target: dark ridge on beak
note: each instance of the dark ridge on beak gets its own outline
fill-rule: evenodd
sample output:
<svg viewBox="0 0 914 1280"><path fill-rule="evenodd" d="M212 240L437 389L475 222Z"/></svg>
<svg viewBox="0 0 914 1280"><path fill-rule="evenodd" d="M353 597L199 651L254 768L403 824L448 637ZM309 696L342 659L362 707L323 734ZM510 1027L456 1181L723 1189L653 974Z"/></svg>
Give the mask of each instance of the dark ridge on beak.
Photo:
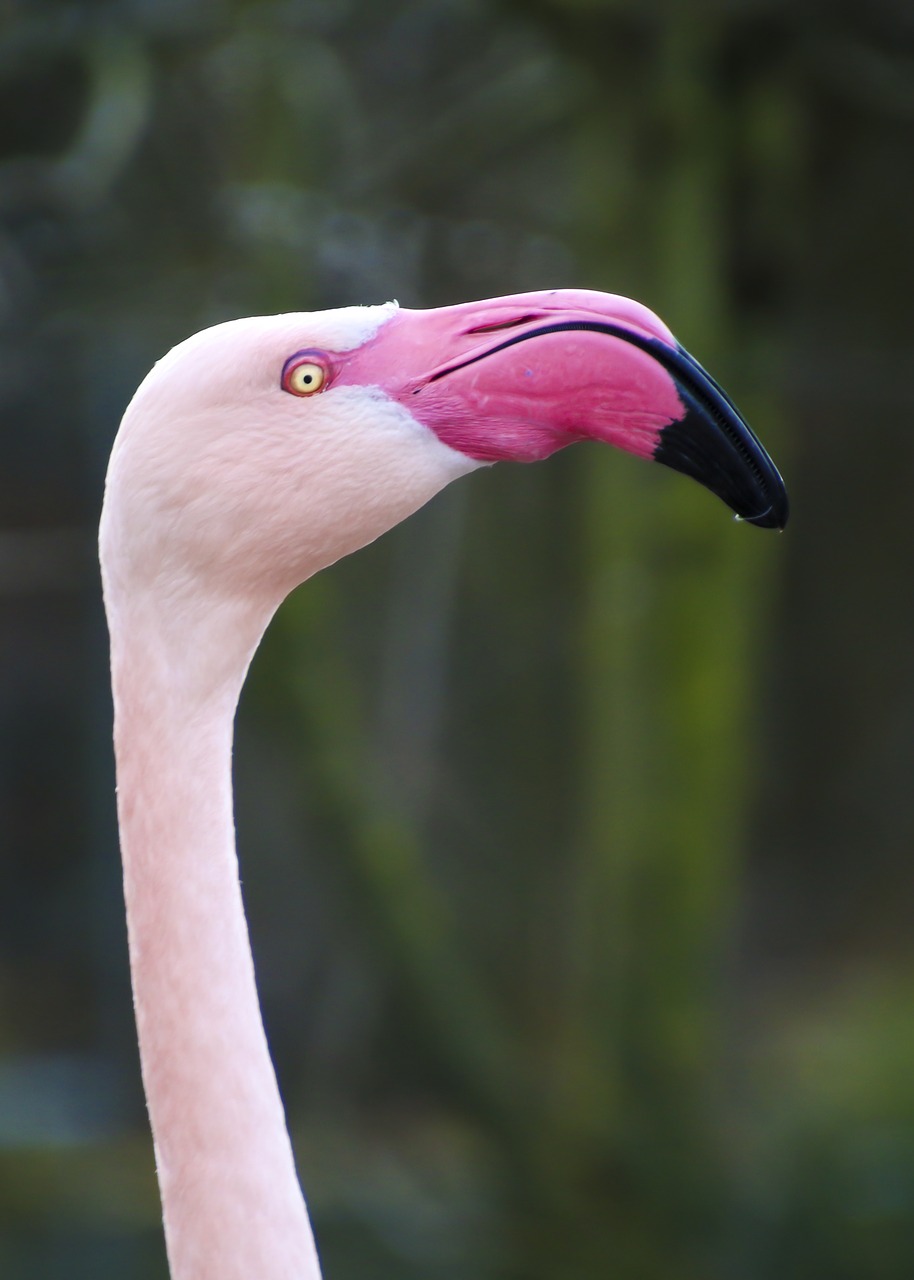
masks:
<svg viewBox="0 0 914 1280"><path fill-rule="evenodd" d="M643 344L673 377L686 410L684 417L662 428L653 459L697 480L716 494L744 521L761 527L782 530L788 520L789 506L785 485L771 458L725 392L691 355L681 347L671 348L658 341Z"/></svg>
<svg viewBox="0 0 914 1280"><path fill-rule="evenodd" d="M693 478L721 498L741 520L765 528L784 529L790 511L784 482L770 457L723 389L684 349L609 322L582 320L551 323L517 334L474 356L437 371L429 381L434 381L518 343L550 333L579 330L600 332L626 341L651 355L670 375L685 409L684 416L662 428L653 456L654 460ZM524 317L518 324L537 317Z"/></svg>

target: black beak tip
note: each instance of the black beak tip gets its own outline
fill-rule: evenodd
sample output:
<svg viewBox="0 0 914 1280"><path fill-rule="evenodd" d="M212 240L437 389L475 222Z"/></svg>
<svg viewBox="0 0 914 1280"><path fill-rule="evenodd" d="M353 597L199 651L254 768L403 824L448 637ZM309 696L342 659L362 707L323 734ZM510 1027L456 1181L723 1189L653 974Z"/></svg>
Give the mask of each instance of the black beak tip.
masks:
<svg viewBox="0 0 914 1280"><path fill-rule="evenodd" d="M741 514L737 513L736 519L741 522L752 524L761 528L773 529L779 532L783 531L788 521L789 515L789 503L785 487L782 481L770 504L766 509L755 515Z"/></svg>
<svg viewBox="0 0 914 1280"><path fill-rule="evenodd" d="M762 528L783 530L788 520L789 504L784 482L767 452L725 392L683 348L660 348L658 343L657 356L672 375L684 410L682 417L661 429L654 459L694 478L729 505L740 521Z"/></svg>
<svg viewBox="0 0 914 1280"><path fill-rule="evenodd" d="M784 482L767 453L747 426L735 413L727 413L726 426L722 426L723 414L710 412L692 402L682 418L661 429L654 460L690 477L715 494L730 507L739 521L761 528L783 530L789 517L789 503Z"/></svg>

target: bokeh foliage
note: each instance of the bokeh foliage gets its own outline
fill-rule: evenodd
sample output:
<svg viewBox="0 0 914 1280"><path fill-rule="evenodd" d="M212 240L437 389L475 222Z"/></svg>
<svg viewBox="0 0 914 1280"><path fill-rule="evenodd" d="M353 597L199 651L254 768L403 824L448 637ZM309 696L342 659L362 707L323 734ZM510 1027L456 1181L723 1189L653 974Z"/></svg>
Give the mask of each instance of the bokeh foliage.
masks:
<svg viewBox="0 0 914 1280"><path fill-rule="evenodd" d="M914 1269L914 1056L910 978L912 704L906 512L912 472L910 338L914 24L907 4L596 0L263 0L10 0L0 13L0 389L2 416L0 774L4 855L0 862L0 1269L5 1277L166 1275L135 1055L114 828L104 638L91 550L107 451L129 392L161 351L198 327L232 315L397 298L414 306L568 283L629 293L649 303L732 391L788 473L797 514L782 540L734 526L708 495L675 476L584 445L535 468L499 468L461 483L382 541L312 582L284 606L255 664L239 717L237 781L241 858L266 1018L328 1277L520 1280L905 1277Z"/></svg>

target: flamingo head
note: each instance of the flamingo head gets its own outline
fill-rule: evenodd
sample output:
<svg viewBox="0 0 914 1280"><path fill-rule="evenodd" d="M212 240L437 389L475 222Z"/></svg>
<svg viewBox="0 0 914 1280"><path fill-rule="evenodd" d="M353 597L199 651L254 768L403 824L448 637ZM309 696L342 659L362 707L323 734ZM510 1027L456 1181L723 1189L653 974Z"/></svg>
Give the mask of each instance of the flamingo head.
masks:
<svg viewBox="0 0 914 1280"><path fill-rule="evenodd" d="M497 460L536 461L580 439L600 440L646 459L658 460L701 481L747 522L780 529L788 517L784 485L770 458L725 394L648 309L627 299L591 291L558 289L424 311L400 309L395 304L229 321L197 334L170 351L147 376L126 411L109 467L101 539L107 591L116 579L174 594L204 586L210 594L262 596L274 604L308 575L381 535L459 475Z"/></svg>

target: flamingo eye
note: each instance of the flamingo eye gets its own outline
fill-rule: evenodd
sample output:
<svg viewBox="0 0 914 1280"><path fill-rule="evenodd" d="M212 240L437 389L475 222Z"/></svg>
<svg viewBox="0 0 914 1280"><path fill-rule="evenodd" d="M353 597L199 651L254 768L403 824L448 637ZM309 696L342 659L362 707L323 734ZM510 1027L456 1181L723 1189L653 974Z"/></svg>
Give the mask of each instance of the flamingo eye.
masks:
<svg viewBox="0 0 914 1280"><path fill-rule="evenodd" d="M303 352L291 357L286 363L283 369L281 383L283 390L301 397L310 396L322 390L328 378L327 369L316 354L311 352Z"/></svg>

